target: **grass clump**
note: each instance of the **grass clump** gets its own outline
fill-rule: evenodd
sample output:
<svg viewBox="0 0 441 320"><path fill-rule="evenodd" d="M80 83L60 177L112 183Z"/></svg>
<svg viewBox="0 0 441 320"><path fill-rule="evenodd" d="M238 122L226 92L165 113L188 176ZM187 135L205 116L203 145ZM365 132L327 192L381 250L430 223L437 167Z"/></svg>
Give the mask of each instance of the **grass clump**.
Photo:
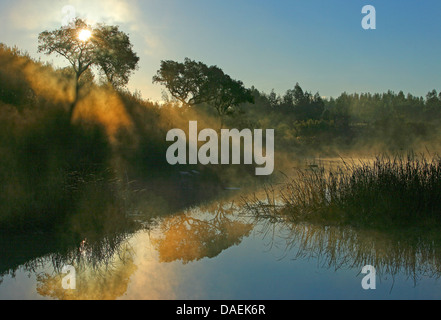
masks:
<svg viewBox="0 0 441 320"><path fill-rule="evenodd" d="M326 169L322 167L316 167L305 170L298 170L296 176L284 184L277 196L279 200L278 213L292 220L299 220L350 225L361 227L367 227L388 228L392 226L399 227L432 227L441 225L441 159L435 155L429 159L422 155L407 154L407 156L397 155L392 157L383 155L371 160L355 162L348 162L342 161L342 165L334 169ZM262 211L262 204L255 201L248 204L248 208Z"/></svg>

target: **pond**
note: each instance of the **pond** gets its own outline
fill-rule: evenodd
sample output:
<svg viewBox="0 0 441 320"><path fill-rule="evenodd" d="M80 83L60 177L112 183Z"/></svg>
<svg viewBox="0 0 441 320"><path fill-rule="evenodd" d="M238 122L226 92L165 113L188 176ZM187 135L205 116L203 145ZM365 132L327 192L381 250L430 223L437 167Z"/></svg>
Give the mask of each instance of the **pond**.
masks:
<svg viewBox="0 0 441 320"><path fill-rule="evenodd" d="M190 208L174 214L162 215L143 221L142 216L136 218L144 224L139 230L105 238L98 244L89 244L88 239L62 253L54 243L57 239L37 234L18 237L14 239L1 238L2 255L1 262L0 299L84 299L187 300L283 300L306 299L441 299L441 244L431 240L344 228L290 223L281 219L257 218L242 208L238 191L229 190L227 199ZM65 290L66 277L74 275L62 269L67 266L73 267L75 278L75 290ZM365 290L361 284L367 275L374 276L375 290ZM362 274L362 268L367 265L375 267L376 274Z"/></svg>

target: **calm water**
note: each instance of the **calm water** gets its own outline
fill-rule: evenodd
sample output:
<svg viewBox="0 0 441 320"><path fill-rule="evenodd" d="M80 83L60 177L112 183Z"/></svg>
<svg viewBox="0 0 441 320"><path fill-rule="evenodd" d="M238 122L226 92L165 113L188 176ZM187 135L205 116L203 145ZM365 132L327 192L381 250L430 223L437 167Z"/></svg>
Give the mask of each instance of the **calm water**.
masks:
<svg viewBox="0 0 441 320"><path fill-rule="evenodd" d="M412 240L383 234L319 226L292 224L278 220L271 221L263 219L258 221L245 213L236 202L229 200L190 209L173 215L158 217L146 224L146 228L112 242L108 240L99 248L88 246L87 238L69 254L60 256L54 251L42 250L39 256L37 248L47 248L53 240L40 236L19 239L24 244L11 246L4 245L3 257L26 257L27 251L32 251L35 256L27 261L18 262L14 265L5 260L1 263L3 275L0 286L0 299L189 299L262 299L266 300L317 299L441 299L441 282L438 278L441 273L441 245L431 240ZM363 290L361 268L369 264L377 268L376 290ZM70 264L76 268L76 290L63 290L62 285L62 265Z"/></svg>

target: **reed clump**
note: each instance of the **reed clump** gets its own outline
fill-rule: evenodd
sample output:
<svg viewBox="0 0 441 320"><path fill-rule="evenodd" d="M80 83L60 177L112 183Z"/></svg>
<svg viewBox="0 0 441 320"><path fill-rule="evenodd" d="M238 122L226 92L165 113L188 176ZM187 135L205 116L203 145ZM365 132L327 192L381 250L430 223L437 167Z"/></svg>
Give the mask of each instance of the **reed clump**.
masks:
<svg viewBox="0 0 441 320"><path fill-rule="evenodd" d="M345 224L362 227L372 227L387 228L391 226L421 226L429 228L441 225L441 159L437 156L427 157L423 155L408 154L391 156L384 155L378 156L371 160L361 161L344 161L336 168L327 169L320 167L298 170L294 178L290 178L288 182L283 184L276 196L281 204L277 210L280 215L291 220L299 221L303 220L328 223ZM251 200L246 206L253 209L255 213L261 210L259 203Z"/></svg>

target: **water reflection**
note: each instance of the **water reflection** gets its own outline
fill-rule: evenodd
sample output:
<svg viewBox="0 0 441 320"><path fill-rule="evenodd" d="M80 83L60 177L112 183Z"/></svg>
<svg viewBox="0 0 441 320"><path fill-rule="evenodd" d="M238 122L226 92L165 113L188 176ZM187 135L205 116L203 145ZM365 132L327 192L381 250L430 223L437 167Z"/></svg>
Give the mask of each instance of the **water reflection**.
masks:
<svg viewBox="0 0 441 320"><path fill-rule="evenodd" d="M156 250L159 252L159 258L160 262L169 262L180 260L185 264L205 258L212 258L217 256L224 250L234 245L238 245L244 237L248 236L253 228L253 224L240 221L234 216L235 210L234 202L229 206L223 203L215 203L209 206L201 207L195 210L190 210L184 213L163 219L160 224L158 232L152 237L151 242Z"/></svg>
<svg viewBox="0 0 441 320"><path fill-rule="evenodd" d="M380 231L355 229L350 227L317 225L306 223L290 223L289 220L281 219L277 221L274 219L263 221L259 218L261 225L260 232L265 238L270 240L268 245L283 247L284 256L280 258L310 260L314 260L318 268L332 269L336 271L340 269L350 269L361 270L366 264L376 267L377 275L385 279L389 276L393 277L400 275L413 280L415 284L424 277L438 279L441 275L441 239L438 232L429 233L416 230L400 230Z"/></svg>
<svg viewBox="0 0 441 320"><path fill-rule="evenodd" d="M324 294L323 282L317 283L315 270L327 270L329 296L333 295L332 279L338 274L345 279L346 284L338 284L338 291L354 294L353 284L359 285L358 275L364 265L373 265L381 278L400 276L411 279L416 285L422 278L438 279L441 275L441 238L436 231L426 232L389 230L385 231L360 230L347 227L318 225L293 222L287 217L274 215L275 200L264 202L266 214L257 215L232 199L195 207L175 214L160 215L146 223L142 229L110 228L99 237L90 235L76 242L35 235L26 239L3 238L0 266L3 276L24 273L32 274L35 279L29 285L28 290L35 292L42 298L66 300L107 300L131 298L138 299L232 298L246 299L255 294L264 299L298 297L305 288L312 287L311 294ZM73 265L77 273L77 289L72 291L62 289L61 281L65 275L61 272L64 265ZM5 288L0 282L0 295ZM355 293L362 291L358 286ZM7 249L13 242L13 249Z"/></svg>
<svg viewBox="0 0 441 320"><path fill-rule="evenodd" d="M64 232L47 234L39 233L31 233L16 235L3 234L0 238L0 285L6 277L15 277L17 273L37 274L38 282L44 282L48 284L57 282L63 266L70 265L75 266L79 271L89 269L95 272L102 270L110 271L112 266L119 263L117 257L126 257L128 252L125 248L126 243L133 233L141 227L137 224L128 222L124 219L119 219L117 223L109 220L104 231L91 233L89 231L78 233L71 230L64 230ZM42 289L42 293L52 291Z"/></svg>
<svg viewBox="0 0 441 320"><path fill-rule="evenodd" d="M127 290L130 278L138 268L134 263L134 253L132 248L126 244L120 248L111 261L98 267L91 268L89 264L85 263L88 260L80 260L79 263L74 263L73 266L76 270L76 282L77 286L75 290L65 290L62 285L62 281L66 274L56 272L51 274L44 272L37 275L37 292L43 297L62 300L114 300L124 295Z"/></svg>

